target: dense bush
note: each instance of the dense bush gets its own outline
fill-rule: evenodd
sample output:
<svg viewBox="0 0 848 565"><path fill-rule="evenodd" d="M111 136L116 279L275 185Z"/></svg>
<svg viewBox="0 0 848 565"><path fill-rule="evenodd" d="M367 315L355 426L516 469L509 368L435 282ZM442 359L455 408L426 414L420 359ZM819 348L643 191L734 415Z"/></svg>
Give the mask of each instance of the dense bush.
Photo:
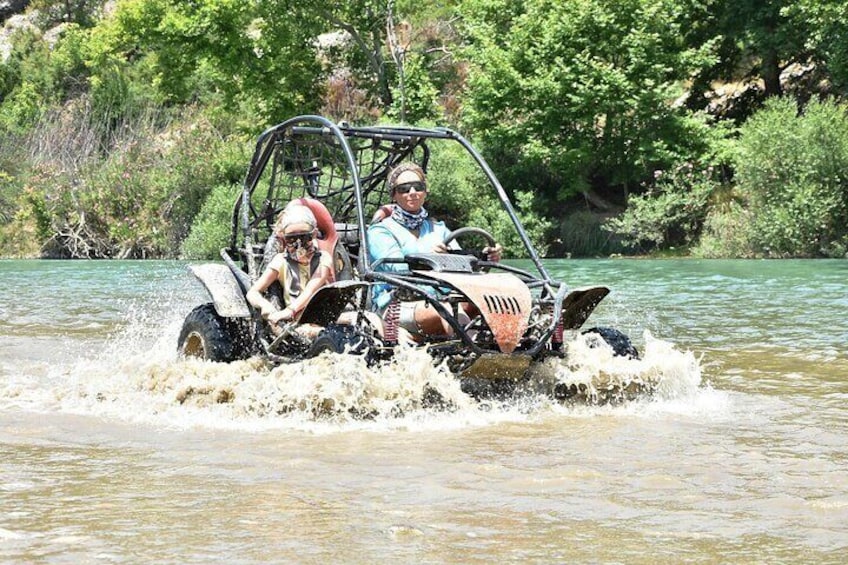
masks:
<svg viewBox="0 0 848 565"><path fill-rule="evenodd" d="M221 249L228 246L231 232L233 210L236 199L241 193L241 186L236 184L220 185L213 188L193 222L188 237L181 243L181 256L187 259L219 259Z"/></svg>
<svg viewBox="0 0 848 565"><path fill-rule="evenodd" d="M712 199L721 189L714 166L705 167L687 162L679 164L667 171L658 170L654 173L655 183L643 194L631 197L626 211L619 216L611 219L606 223L606 228L620 236L623 244L641 251L678 246L691 246L700 233Z"/></svg>
<svg viewBox="0 0 848 565"><path fill-rule="evenodd" d="M752 216L751 211L736 200L731 200L722 205L712 207L705 220L700 240L691 251L694 256L706 258L751 258L755 256L750 244L752 237Z"/></svg>
<svg viewBox="0 0 848 565"><path fill-rule="evenodd" d="M99 139L102 132L92 131L91 104L69 104L63 112L46 116L29 141L29 145L48 149L41 158L32 162L27 181L22 190L27 196L18 202L27 218L37 223L38 244L46 247L54 255L76 257L172 257L178 255L180 242L187 236L197 211L201 209L212 187L222 183L238 182L244 173L245 145L240 138L228 138L212 123L195 111L171 118L154 111L120 120L112 127L109 152L102 153L92 139Z"/></svg>
<svg viewBox="0 0 848 565"><path fill-rule="evenodd" d="M619 237L604 228L604 220L602 216L585 210L581 210L570 214L563 218L559 227L559 254L571 257L597 257L621 253L626 250Z"/></svg>
<svg viewBox="0 0 848 565"><path fill-rule="evenodd" d="M470 43L466 55L471 62L465 121L492 153L507 160L493 159L493 165L505 172L504 179L509 185L529 189L558 202L598 184L621 188L623 193L643 179L649 167L660 167L701 152L705 126L668 102L682 94L681 82L701 66L713 62L707 45L693 49L681 44L683 13L673 1L630 0L604 3L570 0L563 2L516 2L509 0L467 0L463 29Z"/></svg>
<svg viewBox="0 0 848 565"><path fill-rule="evenodd" d="M812 101L800 112L793 99L771 99L763 110L752 117L741 129L738 154L735 162L737 189L746 200L751 214L751 248L753 252L771 257L802 256L806 257L843 256L848 238L848 114L845 107L832 102Z"/></svg>

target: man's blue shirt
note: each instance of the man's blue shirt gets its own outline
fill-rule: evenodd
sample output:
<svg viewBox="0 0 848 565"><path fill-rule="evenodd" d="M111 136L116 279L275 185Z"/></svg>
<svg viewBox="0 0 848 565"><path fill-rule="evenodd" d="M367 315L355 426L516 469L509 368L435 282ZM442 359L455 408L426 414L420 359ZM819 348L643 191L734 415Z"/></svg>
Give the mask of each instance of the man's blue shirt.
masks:
<svg viewBox="0 0 848 565"><path fill-rule="evenodd" d="M408 254L432 252L435 245L442 242L450 232L443 222L427 219L420 225L418 238L392 218L387 218L368 227L368 251L369 259L372 264L380 259L389 258L401 259ZM387 305L391 298L387 285L377 284L374 289L373 299L375 309L381 310ZM383 263L375 269L379 271L400 271L407 270L407 265L403 263Z"/></svg>

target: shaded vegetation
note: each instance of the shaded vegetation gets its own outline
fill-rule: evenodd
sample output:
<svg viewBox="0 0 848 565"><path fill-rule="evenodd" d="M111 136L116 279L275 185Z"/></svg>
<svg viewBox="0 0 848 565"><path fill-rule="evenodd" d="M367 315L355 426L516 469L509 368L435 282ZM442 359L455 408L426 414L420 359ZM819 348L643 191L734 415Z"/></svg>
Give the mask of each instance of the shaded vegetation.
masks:
<svg viewBox="0 0 848 565"><path fill-rule="evenodd" d="M789 257L842 257L848 250L848 124L845 101L848 84L848 1L627 0L602 3L585 0L450 0L446 2L289 0L117 0L33 1L24 19L7 20L0 42L0 255L88 257L215 257L228 231L232 200L244 175L253 140L264 128L298 113L322 113L339 120L444 124L459 129L479 146L514 200L532 238L546 252L564 257L684 250L704 256ZM481 195L476 171L448 150L433 158L431 210L454 226L472 223L493 232L513 254L520 248L496 203Z"/></svg>

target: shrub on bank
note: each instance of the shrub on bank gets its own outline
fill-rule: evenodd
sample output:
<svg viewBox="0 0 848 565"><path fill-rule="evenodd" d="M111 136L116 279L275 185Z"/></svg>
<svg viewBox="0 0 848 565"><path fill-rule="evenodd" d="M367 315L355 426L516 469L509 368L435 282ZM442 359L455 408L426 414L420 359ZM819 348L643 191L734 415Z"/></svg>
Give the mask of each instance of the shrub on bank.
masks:
<svg viewBox="0 0 848 565"><path fill-rule="evenodd" d="M750 210L737 201L730 201L723 205L714 206L707 215L699 243L691 250L692 256L707 258L751 258L755 256L750 244L752 237L752 220Z"/></svg>
<svg viewBox="0 0 848 565"><path fill-rule="evenodd" d="M714 167L683 162L667 171L658 170L654 174L655 182L645 194L630 196L626 212L607 221L605 225L606 229L620 236L624 245L640 250L692 245L700 233L714 195L721 192L721 183Z"/></svg>
<svg viewBox="0 0 848 565"><path fill-rule="evenodd" d="M625 249L617 236L604 229L604 216L583 209L570 214L563 219L559 229L560 239L558 252L564 256L585 257L602 257L622 253Z"/></svg>
<svg viewBox="0 0 848 565"><path fill-rule="evenodd" d="M175 118L161 110L131 113L111 124L104 139L100 121L91 119L92 106L83 98L67 104L59 111L46 114L27 137L17 137L19 148L15 150L19 168L28 170L25 182L14 195L4 188L2 194L13 200L10 206L17 221L23 221L32 228L26 232L37 238L33 245L47 249L50 256L94 258L128 258L175 257L213 186L238 182L244 173L246 159L244 142L240 137L228 135L199 112L190 110ZM18 254L5 239L0 242L4 254Z"/></svg>
<svg viewBox="0 0 848 565"><path fill-rule="evenodd" d="M845 106L829 101L812 100L800 111L794 99L770 99L765 107L742 126L739 141L739 149L735 162L737 189L748 203L751 214L750 249L757 254L770 257L825 257L844 256L845 243L848 238L848 114Z"/></svg>
<svg viewBox="0 0 848 565"><path fill-rule="evenodd" d="M226 184L214 187L194 220L187 238L181 243L181 254L184 259L205 259L212 260L220 258L220 249L228 246L231 233L231 225L234 206L237 196L241 194L241 184Z"/></svg>

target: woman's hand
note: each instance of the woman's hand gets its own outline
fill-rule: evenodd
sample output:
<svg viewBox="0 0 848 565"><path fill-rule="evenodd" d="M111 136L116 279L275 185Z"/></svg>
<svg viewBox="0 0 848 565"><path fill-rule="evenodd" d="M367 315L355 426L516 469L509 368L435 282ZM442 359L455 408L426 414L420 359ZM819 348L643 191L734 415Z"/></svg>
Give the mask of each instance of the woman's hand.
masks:
<svg viewBox="0 0 848 565"><path fill-rule="evenodd" d="M483 248L483 253L487 255L487 260L493 262L499 262L502 256L503 248L498 242L492 247L488 246Z"/></svg>
<svg viewBox="0 0 848 565"><path fill-rule="evenodd" d="M288 307L274 312L267 317L269 324L276 325L282 322L292 321L294 317L294 313L292 309Z"/></svg>
<svg viewBox="0 0 848 565"><path fill-rule="evenodd" d="M448 251L448 247L442 242L438 242L433 246L432 251L432 252L437 253L447 253Z"/></svg>

